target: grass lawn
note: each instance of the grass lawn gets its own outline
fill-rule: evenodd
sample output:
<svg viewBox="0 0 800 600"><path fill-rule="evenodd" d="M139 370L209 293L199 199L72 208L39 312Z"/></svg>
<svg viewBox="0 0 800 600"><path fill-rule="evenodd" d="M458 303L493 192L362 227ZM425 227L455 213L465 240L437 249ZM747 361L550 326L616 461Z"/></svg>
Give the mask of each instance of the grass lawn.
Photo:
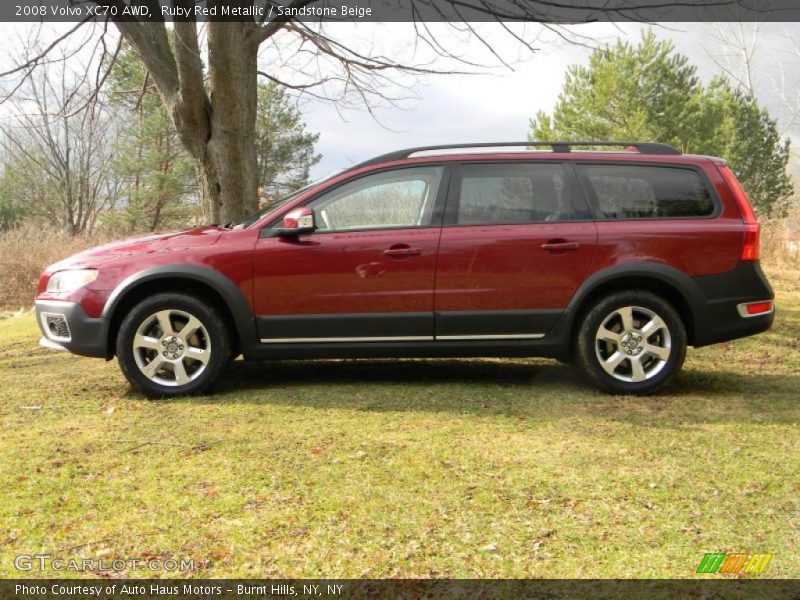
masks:
<svg viewBox="0 0 800 600"><path fill-rule="evenodd" d="M766 552L774 555L763 576L800 578L800 272L770 275L778 293L777 325L771 332L751 339L690 351L683 373L661 394L646 398L605 396L590 388L575 369L545 360L435 360L236 363L212 397L153 402L130 390L115 364L39 349L38 331L30 313L0 320L0 577L55 576L54 572L21 573L12 566L15 554L47 553L60 558L192 558L200 570L182 575L204 577L692 577L705 552ZM151 576L150 571L134 571L131 576Z"/></svg>

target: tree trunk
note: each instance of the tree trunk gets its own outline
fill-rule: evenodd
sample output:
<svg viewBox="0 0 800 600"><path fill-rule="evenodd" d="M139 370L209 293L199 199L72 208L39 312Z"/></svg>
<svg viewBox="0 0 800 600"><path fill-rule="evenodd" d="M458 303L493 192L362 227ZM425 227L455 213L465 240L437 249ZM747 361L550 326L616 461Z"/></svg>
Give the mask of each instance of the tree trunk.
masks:
<svg viewBox="0 0 800 600"><path fill-rule="evenodd" d="M257 60L258 44L251 39L248 23L217 23L208 23L209 79L211 99L210 133L204 159L199 162L199 171L209 215L218 223L239 222L258 209L257 186L258 182L255 140L255 128L257 108Z"/></svg>
<svg viewBox="0 0 800 600"><path fill-rule="evenodd" d="M257 58L259 42L255 23L211 22L207 23L208 41L208 91L204 79L196 22L176 21L173 26L175 39L173 56L164 25L118 22L119 29L138 52L155 82L164 105L167 109L182 143L193 158L201 187L206 218L215 223L238 222L258 209L255 131L257 100ZM192 4L185 0L181 4Z"/></svg>
<svg viewBox="0 0 800 600"><path fill-rule="evenodd" d="M184 143L192 154L201 188L205 216L213 223L239 222L258 210L257 176L257 155L254 136L257 110L257 60L258 44L251 40L247 24L227 22L223 23L211 22L208 26L209 92L203 127L197 127L192 118L185 119L185 103L179 103L173 119Z"/></svg>

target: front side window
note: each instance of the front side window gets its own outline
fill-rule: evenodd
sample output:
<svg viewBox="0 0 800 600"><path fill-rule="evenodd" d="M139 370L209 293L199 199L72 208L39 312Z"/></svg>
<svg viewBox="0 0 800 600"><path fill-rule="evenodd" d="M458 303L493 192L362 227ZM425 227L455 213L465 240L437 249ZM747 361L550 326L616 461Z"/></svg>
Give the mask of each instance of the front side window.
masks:
<svg viewBox="0 0 800 600"><path fill-rule="evenodd" d="M432 167L406 168L367 176L345 184L315 200L311 205L315 213L317 229L321 231L340 231L370 229L418 227L430 225L443 169L439 166Z"/></svg>
<svg viewBox="0 0 800 600"><path fill-rule="evenodd" d="M574 220L581 217L575 209L575 190L571 179L561 163L522 163L518 164L474 164L462 166L456 216L456 223L460 225L529 223Z"/></svg>
<svg viewBox="0 0 800 600"><path fill-rule="evenodd" d="M578 166L593 193L599 219L638 219L700 217L713 215L715 208L710 190L699 173L692 169L662 166L638 165L583 165Z"/></svg>

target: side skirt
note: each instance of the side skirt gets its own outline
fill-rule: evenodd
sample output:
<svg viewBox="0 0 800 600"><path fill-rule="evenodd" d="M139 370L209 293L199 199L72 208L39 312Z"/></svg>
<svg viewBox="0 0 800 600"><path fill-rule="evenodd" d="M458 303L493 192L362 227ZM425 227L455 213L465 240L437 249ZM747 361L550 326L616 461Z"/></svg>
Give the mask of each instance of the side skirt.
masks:
<svg viewBox="0 0 800 600"><path fill-rule="evenodd" d="M471 357L531 357L564 358L569 348L558 336L549 335L545 338L510 340L478 340L440 341L356 342L307 343L263 343L247 352L244 359L251 360L308 359L333 358L448 358Z"/></svg>

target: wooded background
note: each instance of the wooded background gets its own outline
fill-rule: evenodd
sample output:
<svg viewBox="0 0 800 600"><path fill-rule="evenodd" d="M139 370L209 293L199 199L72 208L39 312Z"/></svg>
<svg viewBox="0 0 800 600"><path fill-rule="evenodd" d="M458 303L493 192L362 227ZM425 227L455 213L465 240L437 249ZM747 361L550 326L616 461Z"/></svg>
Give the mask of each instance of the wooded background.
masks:
<svg viewBox="0 0 800 600"><path fill-rule="evenodd" d="M11 281L0 294L0 306L26 305L41 267L73 250L130 233L236 221L308 183L311 171L321 158L315 147L323 131L309 131L302 114L308 100L375 114L376 107L398 106L430 78L469 74L479 77L488 69L514 69L515 58L500 51L514 46L517 60L552 49L542 30L568 45L588 47L588 61L569 67L552 111L532 113L527 133L523 122L519 132L532 140L577 139L639 140L671 143L685 152L726 157L742 181L760 218L767 223L764 244L781 261L800 258L796 188L797 162L790 139L800 123L800 92L790 77L759 84L757 56L768 40L757 24L725 23L708 25L707 57L714 63L713 78L701 78L695 58L679 53L661 29L648 30L640 37L601 44L582 34L582 27L547 24L524 28L503 23L479 30L468 23L438 24L458 34L438 37L425 23L407 23L392 55L352 39L331 24L285 21L262 23L81 23L51 29L35 28L0 68L0 244L4 271ZM800 44L787 33L774 60L782 74L800 70ZM482 48L491 61L479 64L454 39ZM425 60L399 50L410 43L426 47ZM778 98L782 107L780 120L767 110Z"/></svg>

